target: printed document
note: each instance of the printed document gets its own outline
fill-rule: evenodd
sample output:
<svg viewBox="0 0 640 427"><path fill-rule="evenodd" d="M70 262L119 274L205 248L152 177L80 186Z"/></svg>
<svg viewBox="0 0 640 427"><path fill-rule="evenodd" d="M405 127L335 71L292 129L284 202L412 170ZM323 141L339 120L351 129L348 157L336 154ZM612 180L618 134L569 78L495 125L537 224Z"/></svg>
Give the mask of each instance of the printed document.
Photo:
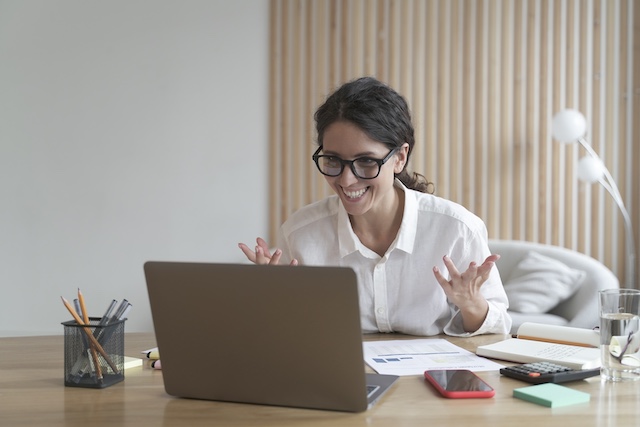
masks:
<svg viewBox="0 0 640 427"><path fill-rule="evenodd" d="M365 341L363 345L365 362L373 369L380 374L385 374L405 376L414 375L423 375L425 370L446 369L464 369L472 371L478 371L499 370L503 365L478 356L443 339L417 339L413 340Z"/></svg>

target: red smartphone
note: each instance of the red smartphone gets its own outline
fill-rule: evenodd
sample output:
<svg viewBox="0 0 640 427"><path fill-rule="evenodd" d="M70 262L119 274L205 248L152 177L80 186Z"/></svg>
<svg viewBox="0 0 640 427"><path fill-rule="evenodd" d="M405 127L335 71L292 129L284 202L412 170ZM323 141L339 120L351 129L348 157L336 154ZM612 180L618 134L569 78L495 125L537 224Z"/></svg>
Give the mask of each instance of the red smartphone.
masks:
<svg viewBox="0 0 640 427"><path fill-rule="evenodd" d="M449 398L489 398L495 396L495 390L488 384L471 371L467 370L428 370L424 372L425 379L435 387L442 396Z"/></svg>

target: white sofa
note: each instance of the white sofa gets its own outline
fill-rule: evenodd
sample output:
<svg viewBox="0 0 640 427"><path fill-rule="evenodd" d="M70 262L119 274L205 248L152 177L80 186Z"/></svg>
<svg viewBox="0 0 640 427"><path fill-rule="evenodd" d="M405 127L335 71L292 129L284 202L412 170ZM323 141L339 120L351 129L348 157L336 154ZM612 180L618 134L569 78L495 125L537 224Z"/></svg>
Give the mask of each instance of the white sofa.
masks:
<svg viewBox="0 0 640 427"><path fill-rule="evenodd" d="M506 290L509 285L509 278L522 260L532 251L560 262L573 269L580 270L585 272L578 288L571 296L546 312L540 313L522 313L509 310L513 320L512 333L516 332L520 324L527 321L583 328L593 328L599 324L598 307L598 291L603 289L619 287L619 281L611 271L599 261L582 253L562 247L532 242L511 240L490 240L489 245L491 252L502 256L496 263Z"/></svg>

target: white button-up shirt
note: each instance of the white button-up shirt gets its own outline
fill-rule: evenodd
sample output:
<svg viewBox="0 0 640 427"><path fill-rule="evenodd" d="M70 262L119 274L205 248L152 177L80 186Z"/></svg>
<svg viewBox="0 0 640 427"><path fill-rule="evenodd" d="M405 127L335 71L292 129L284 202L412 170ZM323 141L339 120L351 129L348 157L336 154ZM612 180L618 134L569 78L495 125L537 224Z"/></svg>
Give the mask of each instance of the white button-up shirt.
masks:
<svg viewBox="0 0 640 427"><path fill-rule="evenodd" d="M447 271L442 258L448 254L460 272L465 271L473 260L480 265L490 253L487 242L487 230L482 220L458 204L435 196L408 189L397 180L396 185L404 190L405 196L403 219L398 234L386 253L382 257L362 244L354 232L345 209L336 195L304 207L292 215L281 227L278 245L283 251L282 263L295 258L303 265L351 267L357 274L362 329L364 333L381 332L394 332L426 336L444 333L457 336L468 336L486 333L507 333L511 326L511 319L507 313L508 301L497 268L492 269L489 279L483 284L481 291L490 306L484 322L478 330L471 333L464 332L460 311L449 301L431 270L436 265L446 277Z"/></svg>

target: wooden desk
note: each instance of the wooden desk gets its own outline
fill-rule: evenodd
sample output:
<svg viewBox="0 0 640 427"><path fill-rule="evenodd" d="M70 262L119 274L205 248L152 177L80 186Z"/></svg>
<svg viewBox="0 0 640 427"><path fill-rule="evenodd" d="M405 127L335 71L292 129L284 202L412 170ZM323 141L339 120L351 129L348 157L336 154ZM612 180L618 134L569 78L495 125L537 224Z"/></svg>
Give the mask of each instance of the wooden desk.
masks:
<svg viewBox="0 0 640 427"><path fill-rule="evenodd" d="M591 393L591 403L553 409L512 398L512 390L526 384L502 376L497 372L483 372L479 374L497 390L494 399L443 399L419 377L401 377L397 384L369 411L358 414L171 398L163 390L162 372L145 367L127 369L124 382L101 390L63 387L63 336L0 338L0 426L214 426L457 426L561 426L566 427L607 426L616 427L640 425L640 383L611 384L601 382L598 377L570 384L573 388ZM139 351L155 346L154 336L150 334L127 334L125 344L127 356L140 356ZM472 351L479 345L500 340L503 336L482 336L465 339L449 339L455 344ZM383 335L367 339L397 339L402 337Z"/></svg>

